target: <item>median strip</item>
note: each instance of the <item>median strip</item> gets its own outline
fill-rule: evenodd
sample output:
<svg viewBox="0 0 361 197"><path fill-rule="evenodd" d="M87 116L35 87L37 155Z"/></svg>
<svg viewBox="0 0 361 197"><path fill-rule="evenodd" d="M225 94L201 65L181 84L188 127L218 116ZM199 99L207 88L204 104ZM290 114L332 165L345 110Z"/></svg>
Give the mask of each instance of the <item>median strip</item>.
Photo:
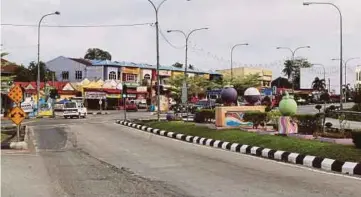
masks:
<svg viewBox="0 0 361 197"><path fill-rule="evenodd" d="M354 175L361 175L361 163L357 162L344 161L323 157L304 154L266 148L259 146L254 146L233 142L224 141L223 139L217 139L207 138L207 136L197 136L189 135L185 132L184 134L179 131L175 132L175 131L170 132L166 131L161 128L154 128L144 125L136 124L131 122L118 120L117 119L116 123L122 125L138 129L146 132L187 142L196 144L209 146L235 152L257 156L270 159L289 163L298 164L305 166L310 167L321 169L328 171L341 172L339 173ZM220 133L224 131L216 131ZM186 130L188 128L182 127ZM357 159L361 159L360 157Z"/></svg>

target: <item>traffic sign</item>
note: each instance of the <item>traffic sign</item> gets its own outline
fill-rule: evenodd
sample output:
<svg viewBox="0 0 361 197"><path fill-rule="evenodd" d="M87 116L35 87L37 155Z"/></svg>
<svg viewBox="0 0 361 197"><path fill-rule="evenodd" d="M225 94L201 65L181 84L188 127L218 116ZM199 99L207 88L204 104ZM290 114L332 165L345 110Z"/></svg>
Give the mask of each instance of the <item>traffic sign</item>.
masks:
<svg viewBox="0 0 361 197"><path fill-rule="evenodd" d="M19 85L15 85L15 86L11 88L10 92L8 93L8 97L17 104L21 102L23 98L23 93L21 87Z"/></svg>
<svg viewBox="0 0 361 197"><path fill-rule="evenodd" d="M25 119L25 115L26 115L24 111L19 107L18 106L13 108L12 109L10 113L10 117L13 122L17 125L18 125Z"/></svg>

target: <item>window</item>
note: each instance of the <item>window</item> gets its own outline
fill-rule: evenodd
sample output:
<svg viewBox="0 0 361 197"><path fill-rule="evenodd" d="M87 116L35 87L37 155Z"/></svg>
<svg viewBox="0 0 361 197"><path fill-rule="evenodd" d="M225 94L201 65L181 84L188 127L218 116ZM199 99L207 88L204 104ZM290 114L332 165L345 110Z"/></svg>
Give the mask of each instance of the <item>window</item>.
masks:
<svg viewBox="0 0 361 197"><path fill-rule="evenodd" d="M145 74L144 77L144 79L150 80L151 78L149 74Z"/></svg>
<svg viewBox="0 0 361 197"><path fill-rule="evenodd" d="M82 71L75 71L75 79L80 80L82 79Z"/></svg>
<svg viewBox="0 0 361 197"><path fill-rule="evenodd" d="M137 75L133 74L127 74L126 77L126 81L131 81L135 82L137 77Z"/></svg>
<svg viewBox="0 0 361 197"><path fill-rule="evenodd" d="M62 80L69 80L69 71L63 71L62 74Z"/></svg>
<svg viewBox="0 0 361 197"><path fill-rule="evenodd" d="M111 80L116 80L116 72L112 71L109 73L108 79Z"/></svg>
<svg viewBox="0 0 361 197"><path fill-rule="evenodd" d="M120 79L121 74L120 71L118 71L117 80L121 80Z"/></svg>

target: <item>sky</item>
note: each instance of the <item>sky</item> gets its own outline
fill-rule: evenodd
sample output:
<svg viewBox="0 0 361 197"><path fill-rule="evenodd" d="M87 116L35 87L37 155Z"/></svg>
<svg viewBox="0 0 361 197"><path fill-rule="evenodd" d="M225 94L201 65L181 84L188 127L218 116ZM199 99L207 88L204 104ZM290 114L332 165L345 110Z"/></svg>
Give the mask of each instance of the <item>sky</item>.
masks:
<svg viewBox="0 0 361 197"><path fill-rule="evenodd" d="M193 29L206 27L210 29L196 32L189 37L188 63L204 70L230 69L230 50L234 44L249 43L249 46L241 46L236 48L233 53L234 67L246 66L251 67L260 67L271 69L275 78L281 75L284 60L290 58L291 54L288 50L276 50L278 46L293 48L308 45L312 48L297 50L296 57L306 58L312 63L320 63L325 65L327 78L331 78L331 86L336 89L339 84L339 63L330 59L339 57L339 16L337 10L331 6L321 5L302 6L303 0L167 0L161 7L159 11L160 39L160 64L165 65L170 65L176 62L184 63L185 55L185 38L179 33L167 33L167 30L182 30L188 33ZM42 25L114 25L148 23L155 23L155 12L148 0L1 0L1 24L23 24L36 25L43 15L56 11L62 12L60 16L48 16L43 20ZM83 57L88 48L99 48L109 51L114 61L129 61L143 63L156 64L156 51L155 28L153 24L129 27L73 28L41 27L41 60L46 62L59 56L74 57ZM26 65L37 58L37 27L18 27L1 25L1 50L10 53L7 58L11 61ZM343 14L344 40L344 59L355 57L361 57L361 0L328 0L339 6ZM347 70L348 83L353 83L355 79L355 69L357 65L361 65L361 59L349 62ZM303 74L306 80L312 80L313 76ZM159 4L162 0L153 0L155 4ZM320 78L324 75L319 67ZM327 2L322 0L318 2Z"/></svg>

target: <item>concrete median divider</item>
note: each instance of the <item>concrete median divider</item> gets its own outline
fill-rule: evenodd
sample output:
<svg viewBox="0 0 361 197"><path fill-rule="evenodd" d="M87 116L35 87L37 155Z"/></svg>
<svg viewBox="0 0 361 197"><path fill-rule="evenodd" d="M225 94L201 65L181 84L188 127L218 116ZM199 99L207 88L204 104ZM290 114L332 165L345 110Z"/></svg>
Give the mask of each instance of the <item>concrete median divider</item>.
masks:
<svg viewBox="0 0 361 197"><path fill-rule="evenodd" d="M301 165L307 167L319 169L351 175L361 175L361 163L341 161L313 156L279 150L274 150L267 148L247 145L243 144L233 143L196 136L192 136L179 133L171 132L154 128L149 127L144 125L136 124L128 121L116 120L116 123L122 125L150 133L191 143L208 146L225 150L266 158L277 161L282 162Z"/></svg>

